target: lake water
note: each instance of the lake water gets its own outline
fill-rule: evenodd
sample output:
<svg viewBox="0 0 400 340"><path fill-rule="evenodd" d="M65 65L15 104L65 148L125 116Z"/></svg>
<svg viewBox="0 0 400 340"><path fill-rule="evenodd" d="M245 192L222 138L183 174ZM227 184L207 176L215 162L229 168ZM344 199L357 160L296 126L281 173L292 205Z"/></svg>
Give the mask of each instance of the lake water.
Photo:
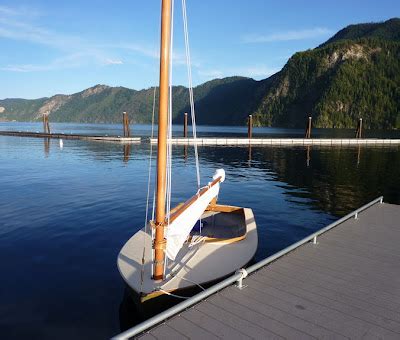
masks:
<svg viewBox="0 0 400 340"><path fill-rule="evenodd" d="M124 284L116 266L116 259L121 246L144 224L149 148L148 142L128 147L118 144L72 140L65 140L62 150L57 140L0 136L0 338L5 339L33 338L38 339L105 339L120 332L122 323L125 327L126 316L120 307L124 297ZM227 178L221 188L220 202L253 208L259 232L259 245L255 260L261 260L377 197L383 195L387 202L400 204L400 147L261 147L199 147L202 182L206 183L217 168L225 168ZM173 147L173 202L179 202L194 194L196 180L193 147L188 148L186 158L184 146ZM53 132L119 135L122 129L119 125L51 124ZM229 127L199 127L199 135L246 136L246 128ZM255 136L302 136L305 131L281 129L254 129ZM0 123L0 130L42 131L41 123ZM353 137L353 130L314 130L314 136L334 136ZM372 137L400 137L398 132L367 131L366 135ZM149 136L150 126L133 126L134 135ZM175 134L181 134L182 127L176 125Z"/></svg>

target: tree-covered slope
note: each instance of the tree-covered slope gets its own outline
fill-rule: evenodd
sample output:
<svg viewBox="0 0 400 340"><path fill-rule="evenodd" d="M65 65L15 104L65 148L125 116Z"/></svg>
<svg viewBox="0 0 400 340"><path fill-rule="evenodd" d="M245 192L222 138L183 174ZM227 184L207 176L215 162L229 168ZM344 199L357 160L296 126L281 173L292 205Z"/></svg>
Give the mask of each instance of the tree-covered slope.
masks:
<svg viewBox="0 0 400 340"><path fill-rule="evenodd" d="M274 80L264 95L259 106L254 112L256 124L262 126L277 126L304 127L308 115L313 116L314 126L321 127L329 127L350 128L355 126L358 118L362 117L367 128L382 128L387 129L400 128L400 42L391 38L398 36L400 29L397 19L381 24L372 24L362 25L358 30L354 25L347 30L347 34L340 34L346 39L339 39L338 34L328 43L315 49L297 53L291 57L283 69L276 75ZM385 38L370 33L377 32ZM360 37L364 32L368 37ZM355 35L357 39L348 39ZM385 35L384 27L388 28Z"/></svg>
<svg viewBox="0 0 400 340"><path fill-rule="evenodd" d="M48 98L43 98L35 100L15 99L0 100L0 117L7 120L28 121L40 120L43 114L50 114L50 121L57 122L81 122L104 123L121 123L122 111L128 112L132 120L137 123L150 123L153 105L154 88L138 91L122 87L111 87L103 85L97 85L78 93L70 95L58 95ZM254 106L248 106L248 102L256 95L258 82L249 78L237 77L231 77L222 79L216 79L205 83L194 88L194 94L198 121L203 124L216 124L239 125L244 123L245 117ZM189 96L188 89L182 86L174 86L172 91L173 105L173 117L175 122L180 122L184 112L189 112ZM156 89L156 106L158 102L158 89Z"/></svg>
<svg viewBox="0 0 400 340"><path fill-rule="evenodd" d="M350 25L344 28L337 33L323 44L320 47L325 46L331 43L343 40L354 40L362 38L375 38L384 40L395 41L400 41L400 18L394 18L381 23L370 23Z"/></svg>

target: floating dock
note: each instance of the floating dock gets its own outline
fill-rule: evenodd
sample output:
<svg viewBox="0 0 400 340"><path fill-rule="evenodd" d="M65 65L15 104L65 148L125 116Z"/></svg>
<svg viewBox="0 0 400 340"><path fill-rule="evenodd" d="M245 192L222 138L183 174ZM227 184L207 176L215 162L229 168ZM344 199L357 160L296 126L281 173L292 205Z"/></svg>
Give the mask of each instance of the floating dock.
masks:
<svg viewBox="0 0 400 340"><path fill-rule="evenodd" d="M180 145L192 145L194 144L207 146L214 145L242 146L246 145L393 145L400 145L400 139L373 139L375 138L358 139L354 138L350 139L330 139L312 138L308 139L304 138L250 138L252 139L244 138L199 138L195 139L191 138L173 138L168 140L170 143ZM157 139L151 137L149 141L153 144L157 143Z"/></svg>
<svg viewBox="0 0 400 340"><path fill-rule="evenodd" d="M138 336L142 339L232 339L285 339L325 338L340 339L400 339L400 206L383 203L380 197L328 226L270 257L244 270L238 271L235 275L129 330L114 337L114 339L127 339Z"/></svg>
<svg viewBox="0 0 400 340"><path fill-rule="evenodd" d="M47 133L35 132L13 131L0 131L0 135L5 136L28 137L41 138L64 139L86 140L93 141L113 142L128 143L141 143L141 137L130 137L112 136L90 135L69 134L59 133Z"/></svg>

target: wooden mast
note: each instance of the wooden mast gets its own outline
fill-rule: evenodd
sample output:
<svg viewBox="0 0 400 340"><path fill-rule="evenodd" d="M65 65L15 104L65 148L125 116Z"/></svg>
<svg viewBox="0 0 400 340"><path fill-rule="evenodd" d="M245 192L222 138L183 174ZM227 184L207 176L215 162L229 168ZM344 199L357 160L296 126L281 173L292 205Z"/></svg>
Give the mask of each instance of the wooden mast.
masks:
<svg viewBox="0 0 400 340"><path fill-rule="evenodd" d="M162 0L161 35L160 58L160 79L159 88L160 92L159 99L158 132L157 172L156 212L155 229L155 238L153 247L155 252L153 268L153 280L162 280L164 273L164 264L165 248L166 242L164 238L165 216L166 175L167 157L167 135L168 121L169 87L170 42L171 38L171 0Z"/></svg>

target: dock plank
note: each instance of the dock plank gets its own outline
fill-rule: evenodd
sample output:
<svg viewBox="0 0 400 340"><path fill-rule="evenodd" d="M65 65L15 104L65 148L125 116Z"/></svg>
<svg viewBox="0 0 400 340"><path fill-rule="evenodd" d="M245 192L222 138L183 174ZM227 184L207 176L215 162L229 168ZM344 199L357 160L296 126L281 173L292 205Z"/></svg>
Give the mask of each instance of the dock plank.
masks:
<svg viewBox="0 0 400 340"><path fill-rule="evenodd" d="M326 298L356 307L382 317L389 320L395 321L400 323L400 313L395 312L386 308L380 306L369 301L365 301L353 296L344 294L345 293L332 290L324 286L319 286L307 281L308 282L297 279L293 279L292 277L278 273L271 268L266 272L260 271L258 275L253 279L263 282L267 280L267 282L273 281L275 285L283 285L289 283L293 286L295 286L308 292L314 293L323 298ZM266 279L264 279L265 275Z"/></svg>
<svg viewBox="0 0 400 340"><path fill-rule="evenodd" d="M274 320L265 320L260 317L260 315L238 304L232 306L232 302L217 294L216 296L204 303L197 305L196 309L220 321L241 332L245 331L247 335L253 338L261 338L267 336L272 339L283 338L277 334L283 333L289 334L293 337L300 338L310 337L304 333L289 330L280 323ZM271 331L275 332L276 334L272 333Z"/></svg>
<svg viewBox="0 0 400 340"><path fill-rule="evenodd" d="M0 131L0 136L20 137L35 138L60 139L66 139L94 141L111 142L130 143L128 144L135 143L140 143L142 138L138 137L128 137L118 136L96 135L84 135L76 134L54 133L43 133L39 132L19 131Z"/></svg>
<svg viewBox="0 0 400 340"><path fill-rule="evenodd" d="M264 319L271 318L277 320L290 327L303 332L317 338L333 337L338 338L345 338L345 337L313 322L292 314L287 311L271 305L271 303L266 303L248 292L248 287L243 290L243 294L237 294L235 288L223 290L221 294L226 297L231 299L232 302L241 304L262 315Z"/></svg>
<svg viewBox="0 0 400 340"><path fill-rule="evenodd" d="M185 312L184 317L190 321L212 333L220 338L239 339L252 339L249 337L245 333L231 327L226 323L224 323L196 309L190 309Z"/></svg>
<svg viewBox="0 0 400 340"><path fill-rule="evenodd" d="M166 337L172 329L185 336L190 337L194 334L196 338L219 338L234 339L243 338L268 339L272 338L301 339L325 338L336 339L346 338L355 339L400 339L400 247L400 206L385 204L375 204L360 214L357 219L347 220L333 229L318 237L317 244L307 243L283 256L249 276L243 283L248 286L241 290L233 286L226 288L178 315L173 317L144 335L159 338L164 326Z"/></svg>
<svg viewBox="0 0 400 340"><path fill-rule="evenodd" d="M300 138L250 138L252 139L244 138L226 138L222 137L218 138L215 137L211 138L203 138L199 137L195 139L191 138L172 138L167 141L173 144L188 145L196 144L206 146L226 145L257 146L264 146L268 145L272 146L317 145L334 146L332 145L343 146L355 146L362 145L367 146L386 145L394 145L396 146L400 144L400 139L376 139L372 138L360 139L352 138L354 139L346 139L338 138L328 139L312 138L308 139ZM157 138L151 138L149 142L153 144L157 143Z"/></svg>
<svg viewBox="0 0 400 340"><path fill-rule="evenodd" d="M271 289L277 289L274 287L279 287L279 290L285 294L289 294L296 297L301 297L309 301L318 305L325 306L343 314L360 319L377 326L382 327L394 332L400 333L400 323L386 318L373 313L373 310L369 311L361 308L356 305L347 304L345 301L340 301L322 296L313 292L299 288L297 284L279 281L270 278L266 279L262 279L261 275L257 275L248 279L255 281L253 285L255 289L264 290L265 285Z"/></svg>
<svg viewBox="0 0 400 340"><path fill-rule="evenodd" d="M187 337L168 326L164 324L162 324L155 328L151 333L146 334L141 338L146 340L159 339L173 340L178 339L189 339L189 337Z"/></svg>
<svg viewBox="0 0 400 340"><path fill-rule="evenodd" d="M302 254L301 258L292 257L290 261L295 264L302 266L312 267L321 271L324 270L327 274L344 278L349 281L354 282L368 282L368 286L382 290L388 293L395 293L396 297L400 291L400 282L398 278L393 278L393 281L388 281L384 273L380 274L381 273L376 274L372 277L370 272L373 271L376 273L381 269L378 266L364 267L354 261L349 260L348 262L338 256L331 258L324 256L326 254L319 254L322 256L316 257L317 256L307 257L307 254Z"/></svg>
<svg viewBox="0 0 400 340"><path fill-rule="evenodd" d="M210 331L209 331L193 322L187 319L184 315L186 313L183 313L178 317L173 318L166 324L170 327L187 337L191 339L197 340L212 339L220 339L220 337Z"/></svg>

